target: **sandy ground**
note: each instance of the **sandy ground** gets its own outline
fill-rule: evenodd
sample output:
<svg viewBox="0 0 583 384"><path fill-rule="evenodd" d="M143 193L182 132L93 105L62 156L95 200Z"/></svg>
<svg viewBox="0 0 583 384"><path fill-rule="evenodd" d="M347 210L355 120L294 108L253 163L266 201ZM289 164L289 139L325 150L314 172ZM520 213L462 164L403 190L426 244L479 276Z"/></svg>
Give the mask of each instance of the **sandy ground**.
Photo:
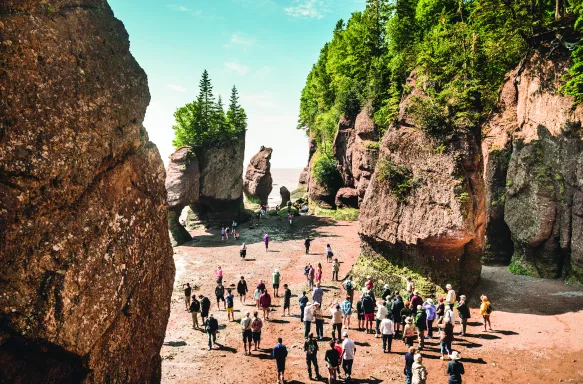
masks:
<svg viewBox="0 0 583 384"><path fill-rule="evenodd" d="M331 266L326 263L324 250L328 242L342 263L339 276L344 276L359 256L358 223L339 222L311 217L300 217L292 228L283 219L269 218L257 228L241 228L241 239L222 242L216 231L195 230L193 242L175 249L177 272L166 339L161 352L162 358L162 383L267 383L276 381L275 362L269 358L277 337L282 337L289 350L285 380L292 383L309 383L303 350L303 326L300 322L297 297L305 287L303 268L306 263L322 263L324 271L324 307L326 311L341 295L339 283L331 282ZM483 332L477 310L472 311L473 318L466 337L457 336L452 348L461 352L466 373L464 383L583 383L583 290L557 281L536 279L508 274L504 267L484 267L480 284L474 293L474 298L483 293L489 296L495 310L492 316L493 332ZM245 276L251 292L260 278L270 287L272 270L276 267L281 271L281 285L288 283L292 291L292 317L283 317L279 299L273 298L272 320L264 326L260 351L251 356L244 356L239 323L227 322L227 312L216 310L214 271L219 264L223 268L225 287L236 283L241 275ZM352 329L348 332L358 345L353 374L354 382L367 383L404 382L403 370L405 346L400 340L393 343L393 354L382 354L381 339ZM187 282L198 285L202 293L212 299L212 310L221 325L218 337L221 348L207 351L206 334L192 329L191 314L185 311L181 285ZM435 338L427 342L423 355L429 374L427 383L447 383L446 363L438 359L439 343ZM246 306L235 300L235 317L239 320L246 311L253 311L252 298L249 294ZM304 255L303 240L308 235L315 237L310 255ZM321 375L325 373L324 352L327 344L323 341L319 355ZM248 244L247 260L240 259L238 251L242 241ZM264 232L271 236L270 249L267 253L261 240ZM325 336L331 337L331 325L328 320L324 327Z"/></svg>

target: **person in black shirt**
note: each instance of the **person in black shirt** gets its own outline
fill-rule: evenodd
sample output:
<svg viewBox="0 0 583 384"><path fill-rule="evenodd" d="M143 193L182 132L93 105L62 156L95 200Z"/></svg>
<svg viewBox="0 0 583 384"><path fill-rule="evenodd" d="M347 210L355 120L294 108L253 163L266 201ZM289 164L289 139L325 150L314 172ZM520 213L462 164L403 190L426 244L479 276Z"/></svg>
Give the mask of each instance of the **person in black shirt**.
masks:
<svg viewBox="0 0 583 384"><path fill-rule="evenodd" d="M304 311L306 306L309 301L308 297L306 296L306 292L304 291L299 299L300 311L300 321L303 322L304 315Z"/></svg>
<svg viewBox="0 0 583 384"><path fill-rule="evenodd" d="M187 284L183 284L184 297L186 309L187 311L189 310L191 294L192 294L192 288L191 288L189 283L185 283Z"/></svg>
<svg viewBox="0 0 583 384"><path fill-rule="evenodd" d="M218 310L220 311L220 301L223 301L225 310L226 310L226 305L224 296L225 294L225 290L223 285L219 282L216 287L215 290L215 295L216 297Z"/></svg>
<svg viewBox="0 0 583 384"><path fill-rule="evenodd" d="M199 297L201 305L201 318L203 325L205 324L205 320L208 316L211 304L210 299L209 299L201 294L200 293Z"/></svg>
<svg viewBox="0 0 583 384"><path fill-rule="evenodd" d="M459 317L460 317L461 326L462 326L461 336L464 336L466 333L467 322L468 320L471 316L469 307L466 301L466 297L465 295L461 295L458 304L457 308Z"/></svg>
<svg viewBox="0 0 583 384"><path fill-rule="evenodd" d="M278 338L278 344L273 348L272 357L276 360L277 372L277 382L280 383L280 375L281 377L281 382L285 382L284 374L285 372L285 364L288 353L286 346L282 343L282 338Z"/></svg>
<svg viewBox="0 0 583 384"><path fill-rule="evenodd" d="M339 361L340 357L338 350L335 349L335 343L332 339L329 343L330 347L325 354L325 359L327 366L329 374L329 378L328 380L329 384L334 383L337 377L336 375Z"/></svg>
<svg viewBox="0 0 583 384"><path fill-rule="evenodd" d="M319 349L317 341L313 339L313 335L314 334L310 333L304 344L304 351L306 354L306 362L308 371L309 379L312 380L312 370L311 366L313 364L316 375L316 379L319 380L321 379L319 372L317 357L317 353Z"/></svg>
<svg viewBox="0 0 583 384"><path fill-rule="evenodd" d="M245 304L246 294L248 293L248 289L247 284L244 278L244 276L241 276L241 278L237 285L237 292L239 296L241 304Z"/></svg>
<svg viewBox="0 0 583 384"><path fill-rule="evenodd" d="M400 295L396 295L390 309L390 313L392 313L392 315L395 327L395 332L399 332L401 323L400 321L401 317L401 311L404 307L404 303L402 298Z"/></svg>
<svg viewBox="0 0 583 384"><path fill-rule="evenodd" d="M366 333L373 333L373 325L375 307L375 303L372 297L370 296L369 291L366 291L364 296L362 299L362 303L365 321Z"/></svg>
<svg viewBox="0 0 583 384"><path fill-rule="evenodd" d="M459 360L461 359L461 355L457 351L451 352L450 359L453 360L447 364L446 372L449 376L448 380L448 384L462 384L462 376L465 372L463 364Z"/></svg>
<svg viewBox="0 0 583 384"><path fill-rule="evenodd" d="M288 314L288 316L291 316L290 307L291 295L291 290L289 289L287 284L284 284L284 297L283 312L283 316L285 316L285 312L287 308Z"/></svg>
<svg viewBox="0 0 583 384"><path fill-rule="evenodd" d="M384 290L381 297L383 301L390 301L391 292L388 284L385 284L384 286Z"/></svg>
<svg viewBox="0 0 583 384"><path fill-rule="evenodd" d="M216 333L218 333L218 323L216 319L214 317L212 313L211 313L208 318L205 322L204 326L207 333L208 341L208 350L211 350L214 342L216 345Z"/></svg>
<svg viewBox="0 0 583 384"><path fill-rule="evenodd" d="M200 306L201 308L200 302L196 299L196 295L193 295L191 304L189 310L192 314L193 326L194 330L199 328L198 318L198 314L200 311Z"/></svg>
<svg viewBox="0 0 583 384"><path fill-rule="evenodd" d="M306 253L307 254L309 254L309 250L311 243L312 240L313 242L313 239L310 239L309 237L307 238L306 238L304 242Z"/></svg>

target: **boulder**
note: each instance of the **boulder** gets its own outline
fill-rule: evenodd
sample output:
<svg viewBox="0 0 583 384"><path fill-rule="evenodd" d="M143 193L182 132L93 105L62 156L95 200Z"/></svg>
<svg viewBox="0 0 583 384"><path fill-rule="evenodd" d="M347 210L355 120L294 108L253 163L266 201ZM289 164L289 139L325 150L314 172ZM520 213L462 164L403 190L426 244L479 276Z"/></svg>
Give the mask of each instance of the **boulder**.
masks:
<svg viewBox="0 0 583 384"><path fill-rule="evenodd" d="M581 126L583 122L583 105L573 108L573 98L561 95L558 88L564 83L563 76L570 65L568 53L560 54L556 59L550 60L545 55L535 52L526 58L519 67L507 75L508 80L502 88L496 115L484 126L482 149L484 159L488 201L487 248L505 255L503 262L508 262L508 255L512 254L512 263L519 272L550 278L569 276L583 280L583 186L583 141L581 137ZM501 226L501 220L505 222L506 226Z"/></svg>
<svg viewBox="0 0 583 384"><path fill-rule="evenodd" d="M253 156L247 168L244 183L244 191L247 196L257 198L263 204L267 204L268 198L272 190L272 177L270 171L270 161L273 149L262 146L257 154Z"/></svg>
<svg viewBox="0 0 583 384"><path fill-rule="evenodd" d="M109 382L148 383L161 381L161 348L165 335L174 280L174 262L168 234L164 167L157 149L149 140L142 123L150 99L146 75L130 53L127 31L104 0L61 0L48 4L42 0L2 1L0 16L2 70L0 76L2 118L0 124L0 331L0 381L30 383L50 382L101 383Z"/></svg>
<svg viewBox="0 0 583 384"><path fill-rule="evenodd" d="M166 177L165 186L167 191L169 208L182 208L198 201L200 192L200 173L198 160L191 146L186 146L179 149L169 157L169 164L166 170Z"/></svg>
<svg viewBox="0 0 583 384"><path fill-rule="evenodd" d="M353 188L342 188L338 190L335 199L335 205L339 208L358 208L358 191Z"/></svg>
<svg viewBox="0 0 583 384"><path fill-rule="evenodd" d="M283 185L280 189L281 202L280 207L284 207L288 205L287 204L291 199L291 195L289 190L284 186Z"/></svg>
<svg viewBox="0 0 583 384"><path fill-rule="evenodd" d="M425 96L417 86L414 72L406 83L412 90L402 101L397 121L390 126L383 137L380 156L360 208L359 231L362 240L361 257L365 258L380 254L393 265L402 266L427 278L433 284L440 287L449 282L463 292L469 292L479 279L481 268L480 260L483 252L484 204L484 193L481 158L478 146L473 136L459 135L450 142L445 143L447 151L434 151L439 144L423 130L416 128L416 122L408 112L408 105Z"/></svg>

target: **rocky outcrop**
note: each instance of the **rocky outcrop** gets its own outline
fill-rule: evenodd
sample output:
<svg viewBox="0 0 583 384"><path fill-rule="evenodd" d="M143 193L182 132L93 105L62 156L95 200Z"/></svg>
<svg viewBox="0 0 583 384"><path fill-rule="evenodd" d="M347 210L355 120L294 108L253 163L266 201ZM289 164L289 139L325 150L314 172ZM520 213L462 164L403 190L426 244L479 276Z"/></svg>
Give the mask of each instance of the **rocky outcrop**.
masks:
<svg viewBox="0 0 583 384"><path fill-rule="evenodd" d="M291 199L291 195L289 190L284 186L283 186L281 187L280 188L280 194L281 200L280 207L285 207L287 204Z"/></svg>
<svg viewBox="0 0 583 384"><path fill-rule="evenodd" d="M446 142L440 143L419 127L408 109L412 102L424 96L421 90L416 87L414 73L407 81L412 90L402 101L397 122L389 127L382 140L380 157L361 206L359 231L362 241L362 258L380 254L393 264L403 266L428 278L433 284L442 285L449 282L462 291L469 291L479 279L481 268L480 259L482 255L485 214L484 209L484 191L480 151L476 137L459 134Z"/></svg>
<svg viewBox="0 0 583 384"><path fill-rule="evenodd" d="M308 165L304 168L300 174L299 179L299 186L307 186L311 175L311 170L310 165L312 158L315 153L317 149L317 143L314 137L309 133L308 148Z"/></svg>
<svg viewBox="0 0 583 384"><path fill-rule="evenodd" d="M244 183L244 191L247 197L253 197L259 200L263 204L267 204L268 198L272 190L272 177L270 171L271 166L270 161L273 149L262 146L257 154L253 156L247 168Z"/></svg>
<svg viewBox="0 0 583 384"><path fill-rule="evenodd" d="M358 208L358 191L353 188L340 188L337 193L335 199L335 205L339 208Z"/></svg>
<svg viewBox="0 0 583 384"><path fill-rule="evenodd" d="M321 185L312 174L312 170L317 159L317 156L312 156L308 169L309 169L308 176L307 191L308 199L312 202L321 207L327 209L331 209L335 208L335 197L337 192L341 185L336 181L332 183L332 185Z"/></svg>
<svg viewBox="0 0 583 384"><path fill-rule="evenodd" d="M0 99L0 257L0 376L3 382L74 382L89 383L120 382L159 382L161 377L160 349L164 338L174 277L172 251L167 234L165 172L157 149L149 140L142 124L149 98L146 75L130 54L128 36L121 22L116 19L105 0L62 0L49 4L41 0L3 1L0 7L1 44Z"/></svg>
<svg viewBox="0 0 583 384"><path fill-rule="evenodd" d="M573 98L561 95L558 91L569 64L566 56L550 60L541 54L535 53L524 60L517 69L510 73L501 93L497 113L485 127L482 150L485 161L485 176L488 187L488 249L506 254L512 254L513 270L549 278L571 275L579 280L583 279L583 147L582 135L583 105L573 109ZM498 236L490 236L493 231L502 228L504 232ZM503 247L496 242L504 238ZM507 226L499 225L502 218Z"/></svg>

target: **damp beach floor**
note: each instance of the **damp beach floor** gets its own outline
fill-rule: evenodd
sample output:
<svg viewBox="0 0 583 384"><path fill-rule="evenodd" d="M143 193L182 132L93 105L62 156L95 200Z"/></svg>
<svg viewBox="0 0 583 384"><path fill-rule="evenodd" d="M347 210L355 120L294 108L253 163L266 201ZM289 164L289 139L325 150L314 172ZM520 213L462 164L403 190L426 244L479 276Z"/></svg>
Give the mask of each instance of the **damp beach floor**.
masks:
<svg viewBox="0 0 583 384"><path fill-rule="evenodd" d="M175 249L176 275L169 322L162 352L162 383L276 383L275 362L269 357L278 337L282 337L289 353L286 365L286 381L290 383L309 383L303 349L303 326L299 320L298 295L306 288L303 267L308 263L323 263L324 310L327 314L330 306L343 300L340 284L331 280L331 264L327 264L324 252L326 244L330 244L341 262L340 277L345 276L359 255L358 222L338 222L325 218L306 216L299 217L291 228L285 218L269 217L253 228L243 224L239 241L222 241L217 229L192 231L193 241ZM465 383L583 383L583 289L558 281L510 275L504 267L483 267L481 282L474 292L474 297L487 293L493 305L492 323L494 331L484 333L475 301L469 302L473 308L467 336L460 337L458 324L453 349L461 352L466 373L463 378ZM270 321L264 325L260 351L244 356L239 322L228 322L225 309L217 310L214 295L216 269L219 264L224 271L224 286L236 285L239 277L244 275L252 292L260 278L271 288L271 273L276 266L281 274L281 288L286 282L292 291L292 317L282 316L282 300L272 296L273 308ZM393 353L382 354L381 339L352 328L348 332L357 345L353 374L354 383L388 383L405 381L403 374L405 346L401 340L393 341ZM185 309L181 287L187 281L212 300L211 311L219 321L218 348L208 351L206 333L192 329L191 315ZM439 360L439 341L435 338L427 341L423 354L428 373L428 383L447 383L446 362ZM320 342L319 362L321 375L327 377L324 355L331 332L331 325L328 319L324 326L325 341ZM246 311L254 311L251 291L244 306L235 298L235 318L240 319ZM314 238L309 256L304 253L303 240L308 235ZM248 245L247 258L243 260L238 255L242 241ZM262 240L266 232L271 240L267 253Z"/></svg>

